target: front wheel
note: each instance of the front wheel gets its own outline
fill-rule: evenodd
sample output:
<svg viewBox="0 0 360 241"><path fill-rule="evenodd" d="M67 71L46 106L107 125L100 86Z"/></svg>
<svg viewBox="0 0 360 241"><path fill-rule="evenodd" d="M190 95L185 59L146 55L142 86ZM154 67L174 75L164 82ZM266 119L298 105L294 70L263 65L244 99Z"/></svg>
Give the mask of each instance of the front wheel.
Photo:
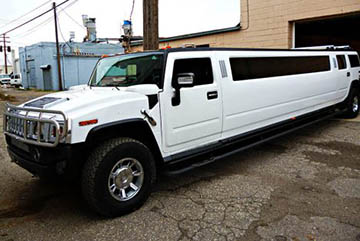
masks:
<svg viewBox="0 0 360 241"><path fill-rule="evenodd" d="M359 104L360 100L360 93L358 89L353 88L350 90L349 97L347 104L347 109L343 116L346 118L355 118L358 116L360 108Z"/></svg>
<svg viewBox="0 0 360 241"><path fill-rule="evenodd" d="M82 177L82 190L85 199L93 210L104 216L113 217L122 215L130 212L140 207L146 200L150 194L151 188L156 176L156 170L154 161L150 150L142 143L130 138L117 138L108 141L98 147L91 153L89 158L84 167Z"/></svg>

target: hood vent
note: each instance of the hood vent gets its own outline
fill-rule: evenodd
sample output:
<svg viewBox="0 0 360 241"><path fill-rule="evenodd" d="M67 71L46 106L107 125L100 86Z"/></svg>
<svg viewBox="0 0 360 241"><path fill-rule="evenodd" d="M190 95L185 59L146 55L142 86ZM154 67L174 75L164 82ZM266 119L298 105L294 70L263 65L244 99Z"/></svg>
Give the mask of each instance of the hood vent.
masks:
<svg viewBox="0 0 360 241"><path fill-rule="evenodd" d="M64 98L47 97L43 97L43 98L38 99L25 104L24 106L27 107L44 108L42 109L48 108L52 106L63 102L69 100Z"/></svg>

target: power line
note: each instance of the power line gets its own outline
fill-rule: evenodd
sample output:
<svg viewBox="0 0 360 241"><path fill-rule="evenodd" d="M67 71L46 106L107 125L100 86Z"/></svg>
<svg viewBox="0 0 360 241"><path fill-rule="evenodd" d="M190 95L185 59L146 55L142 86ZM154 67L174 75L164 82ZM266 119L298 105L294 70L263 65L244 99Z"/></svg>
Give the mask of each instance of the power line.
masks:
<svg viewBox="0 0 360 241"><path fill-rule="evenodd" d="M66 41L67 43L67 41L64 36L61 29L60 24L59 17L57 17L58 24L58 28L61 36L65 43Z"/></svg>
<svg viewBox="0 0 360 241"><path fill-rule="evenodd" d="M135 1L136 0L133 0L132 7L129 20L131 21L134 9Z"/></svg>
<svg viewBox="0 0 360 241"><path fill-rule="evenodd" d="M7 58L7 62L11 65L13 65L13 64L10 58Z"/></svg>
<svg viewBox="0 0 360 241"><path fill-rule="evenodd" d="M85 29L85 27L84 26L80 24L66 12L65 9L61 8L60 8L72 21L82 28Z"/></svg>
<svg viewBox="0 0 360 241"><path fill-rule="evenodd" d="M13 41L12 39L13 46L16 46L14 47L19 46L26 45L26 43L25 42Z"/></svg>
<svg viewBox="0 0 360 241"><path fill-rule="evenodd" d="M45 26L51 22L52 22L53 18L53 16L51 16L44 21L36 25L30 29L25 31L26 32L21 33L17 35L13 36L13 38L24 37L31 34L40 29L40 28ZM70 3L66 6L64 8L60 8L61 10L57 13L59 14L69 7L70 7L75 4L78 0L74 0L76 1Z"/></svg>
<svg viewBox="0 0 360 241"><path fill-rule="evenodd" d="M60 26L59 18L57 16L58 23L58 27L60 34L62 38L66 44L66 46L67 44L70 49L71 47L68 43L63 34Z"/></svg>
<svg viewBox="0 0 360 241"><path fill-rule="evenodd" d="M50 9L40 14L25 22L5 32L4 32L1 34L0 35L4 35L17 29L29 23L42 16L51 11L53 11L53 8L50 8ZM70 0L66 0L64 1L55 7L58 7L69 1Z"/></svg>
<svg viewBox="0 0 360 241"><path fill-rule="evenodd" d="M30 29L24 32L14 36L11 37L16 39L20 37L22 38L33 33L43 27L52 22L53 18L53 16L51 16L44 21L36 25ZM60 23L59 20L60 13L64 12L65 14L65 9L69 8L70 7L75 4L78 0L75 0L63 8L59 8L62 10L58 11L57 18L58 22ZM59 24L58 23L58 28L61 35L65 43L70 47L65 38L62 32ZM23 44L25 43L20 43Z"/></svg>
<svg viewBox="0 0 360 241"><path fill-rule="evenodd" d="M13 38L24 37L31 34L32 33L33 33L42 27L45 26L51 22L52 22L53 17L52 16L48 18L44 21L36 25L30 29L29 29L24 32L14 36L11 37Z"/></svg>
<svg viewBox="0 0 360 241"><path fill-rule="evenodd" d="M3 27L9 25L14 22L15 22L20 19L35 11L36 10L37 10L43 6L51 1L52 0L49 0L44 3L35 8L28 12L15 19L10 21L11 22L7 22L7 23L0 26L1 29Z"/></svg>

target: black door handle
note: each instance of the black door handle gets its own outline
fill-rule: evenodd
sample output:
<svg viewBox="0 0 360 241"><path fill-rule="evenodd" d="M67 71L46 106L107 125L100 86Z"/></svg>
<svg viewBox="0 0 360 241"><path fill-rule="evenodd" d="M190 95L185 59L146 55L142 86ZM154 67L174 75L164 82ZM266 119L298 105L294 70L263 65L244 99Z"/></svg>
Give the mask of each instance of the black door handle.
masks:
<svg viewBox="0 0 360 241"><path fill-rule="evenodd" d="M347 72L347 77L350 77L350 72Z"/></svg>
<svg viewBox="0 0 360 241"><path fill-rule="evenodd" d="M209 100L218 98L218 92L216 91L210 91L212 92L208 92L207 95L207 99Z"/></svg>

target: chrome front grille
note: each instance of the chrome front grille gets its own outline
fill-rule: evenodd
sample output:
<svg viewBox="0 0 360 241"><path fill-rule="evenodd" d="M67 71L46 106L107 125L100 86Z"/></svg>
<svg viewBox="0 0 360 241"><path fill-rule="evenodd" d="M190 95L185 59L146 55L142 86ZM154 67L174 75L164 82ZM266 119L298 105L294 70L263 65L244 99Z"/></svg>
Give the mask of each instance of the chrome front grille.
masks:
<svg viewBox="0 0 360 241"><path fill-rule="evenodd" d="M12 119L8 119L8 131L9 131L19 136L23 136L24 130L24 120L17 118L10 118Z"/></svg>
<svg viewBox="0 0 360 241"><path fill-rule="evenodd" d="M23 107L18 107L7 103L4 115L4 132L5 134L21 140L26 143L49 147L53 147L57 146L59 142L65 140L68 132L68 121L66 116L62 111L57 111Z"/></svg>

